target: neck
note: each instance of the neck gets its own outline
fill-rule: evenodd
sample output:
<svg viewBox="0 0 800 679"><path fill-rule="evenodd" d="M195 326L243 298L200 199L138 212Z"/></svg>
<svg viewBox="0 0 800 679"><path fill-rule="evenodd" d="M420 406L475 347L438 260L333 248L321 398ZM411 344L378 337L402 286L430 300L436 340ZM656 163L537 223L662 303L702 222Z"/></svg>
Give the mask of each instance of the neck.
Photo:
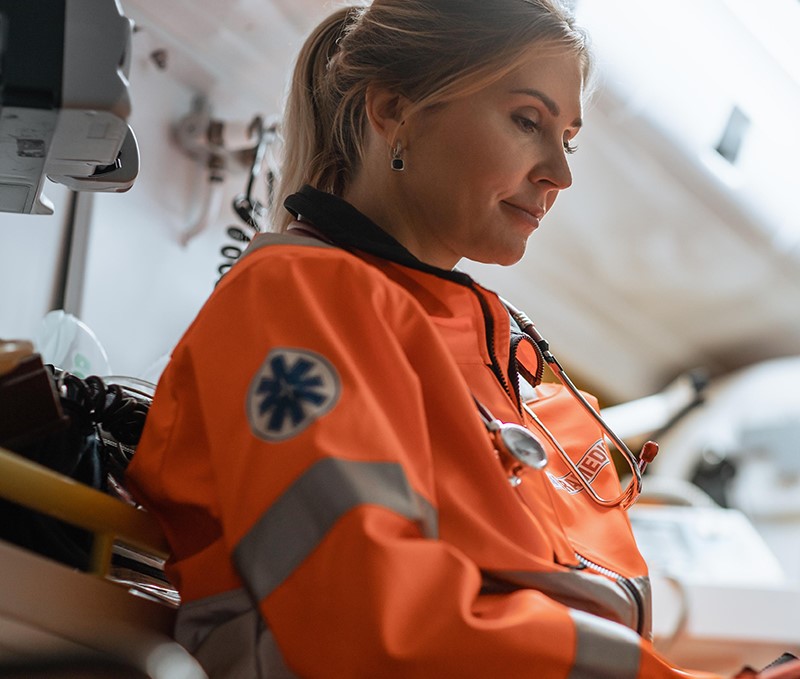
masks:
<svg viewBox="0 0 800 679"><path fill-rule="evenodd" d="M362 169L344 193L343 198L393 237L422 262L443 269L453 269L460 259L447 251L434 238L435 230L429 227L420 217L421 211L402 193L402 179L389 169L386 162L387 169L382 171L376 168Z"/></svg>

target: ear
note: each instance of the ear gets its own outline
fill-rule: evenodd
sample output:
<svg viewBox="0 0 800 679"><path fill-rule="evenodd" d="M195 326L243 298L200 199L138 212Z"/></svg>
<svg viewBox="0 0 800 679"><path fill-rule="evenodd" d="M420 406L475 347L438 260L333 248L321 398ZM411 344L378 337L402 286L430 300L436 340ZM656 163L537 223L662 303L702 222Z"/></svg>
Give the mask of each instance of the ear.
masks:
<svg viewBox="0 0 800 679"><path fill-rule="evenodd" d="M390 89L377 85L369 85L365 97L365 109L371 127L378 136L384 139L390 147L394 145L400 134L400 129L406 121L406 112L410 109L411 101L404 96Z"/></svg>

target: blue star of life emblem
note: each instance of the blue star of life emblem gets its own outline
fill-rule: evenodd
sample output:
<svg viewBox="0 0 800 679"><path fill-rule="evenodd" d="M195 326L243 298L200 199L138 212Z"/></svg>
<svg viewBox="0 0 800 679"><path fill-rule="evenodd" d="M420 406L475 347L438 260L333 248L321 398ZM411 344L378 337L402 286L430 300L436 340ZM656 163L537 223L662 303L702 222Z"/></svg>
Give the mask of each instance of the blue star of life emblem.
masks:
<svg viewBox="0 0 800 679"><path fill-rule="evenodd" d="M260 369L251 382L247 400L247 413L251 429L258 438L273 442L285 440L298 434L314 421L331 410L338 400L340 389L340 380L334 368L323 356L307 350L283 348L272 349Z"/></svg>

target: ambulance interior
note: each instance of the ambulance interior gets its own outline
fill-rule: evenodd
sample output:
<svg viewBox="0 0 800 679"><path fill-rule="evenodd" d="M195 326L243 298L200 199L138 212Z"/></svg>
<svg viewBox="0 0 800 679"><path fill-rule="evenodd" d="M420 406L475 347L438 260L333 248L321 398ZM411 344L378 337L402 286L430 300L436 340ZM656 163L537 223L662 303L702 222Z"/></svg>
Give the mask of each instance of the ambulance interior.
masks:
<svg viewBox="0 0 800 679"><path fill-rule="evenodd" d="M676 664L730 673L745 665L762 666L786 650L800 656L800 215L797 210L800 102L800 5L794 0L681 0L577 0L575 13L593 37L598 77L572 161L574 184L558 202L521 262L509 269L464 262L460 267L526 311L581 387L598 395L610 423L632 447L655 437L662 450L645 475L643 496L629 514L653 576L655 645ZM67 374L102 377L145 407L172 348L223 274L257 231L268 228L266 211L280 159L279 114L292 61L305 35L332 7L330 0L28 0L29 15L17 18L14 0L0 0L0 371L1 435L20 422L45 420L50 405L8 378L31 352ZM0 590L0 666L11 676L55 676L66 656L108 676L203 677L202 669L169 637L175 599L108 574L110 554L127 546L157 563L167 554L163 539L132 507L25 463L3 449L0 497L71 521L97 535L88 573L79 572L6 541L0 541L4 574ZM51 88L48 106L18 96L29 76L31 88Z"/></svg>

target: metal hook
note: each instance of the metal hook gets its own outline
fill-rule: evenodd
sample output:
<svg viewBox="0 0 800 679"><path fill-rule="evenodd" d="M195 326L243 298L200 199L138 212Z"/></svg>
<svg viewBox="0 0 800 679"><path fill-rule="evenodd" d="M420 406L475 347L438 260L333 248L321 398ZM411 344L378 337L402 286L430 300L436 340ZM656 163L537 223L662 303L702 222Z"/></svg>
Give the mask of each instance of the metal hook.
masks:
<svg viewBox="0 0 800 679"><path fill-rule="evenodd" d="M265 127L261 116L257 116L250 127L255 127L258 135L258 141L251 166L245 193L237 195L233 202L233 209L242 220L257 231L263 231L261 223L267 212L267 207L253 197L253 191L257 180L261 173L267 149L274 140L276 130L275 126Z"/></svg>

